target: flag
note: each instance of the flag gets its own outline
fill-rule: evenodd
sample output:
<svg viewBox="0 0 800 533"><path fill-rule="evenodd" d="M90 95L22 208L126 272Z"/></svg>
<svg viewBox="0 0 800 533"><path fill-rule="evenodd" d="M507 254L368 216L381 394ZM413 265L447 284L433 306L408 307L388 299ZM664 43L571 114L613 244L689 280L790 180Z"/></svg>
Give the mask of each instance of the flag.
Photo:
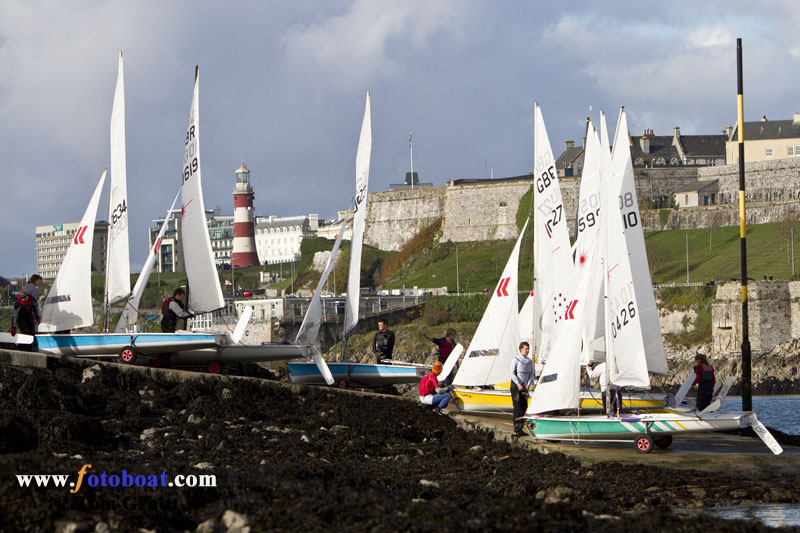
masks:
<svg viewBox="0 0 800 533"><path fill-rule="evenodd" d="M232 285L232 284L230 280L225 280L225 285L228 286Z"/></svg>

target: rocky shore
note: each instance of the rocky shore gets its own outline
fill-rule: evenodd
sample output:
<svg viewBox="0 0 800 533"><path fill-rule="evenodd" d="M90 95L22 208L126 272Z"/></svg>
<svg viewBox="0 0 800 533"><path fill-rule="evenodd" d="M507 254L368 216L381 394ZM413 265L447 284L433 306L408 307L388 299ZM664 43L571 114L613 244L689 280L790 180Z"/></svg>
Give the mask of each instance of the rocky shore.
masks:
<svg viewBox="0 0 800 533"><path fill-rule="evenodd" d="M611 463L582 467L580 463L559 453L544 455L515 444L495 440L489 433L461 429L450 416L437 415L415 402L401 398L285 384L263 379L187 374L168 371L133 371L103 364L89 369L86 362L63 359L53 369L0 368L0 529L7 531L170 531L360 530L401 531L518 529L556 531L768 531L760 524L675 515L670 509L763 502L800 502L800 490L794 478L722 471L714 475ZM214 475L216 487L92 487L86 477L80 489L19 487L18 474L69 474L71 483L85 464L93 465L87 472L151 476Z"/></svg>

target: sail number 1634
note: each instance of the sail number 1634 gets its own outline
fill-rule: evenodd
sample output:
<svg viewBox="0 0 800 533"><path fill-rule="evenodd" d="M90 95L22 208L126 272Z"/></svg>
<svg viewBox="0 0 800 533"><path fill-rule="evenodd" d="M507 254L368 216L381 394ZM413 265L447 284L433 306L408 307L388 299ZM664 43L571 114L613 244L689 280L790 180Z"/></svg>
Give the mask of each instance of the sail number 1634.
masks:
<svg viewBox="0 0 800 533"><path fill-rule="evenodd" d="M618 332L636 316L636 309L633 301L629 301L627 305L623 305L611 320L611 329L612 337L616 338Z"/></svg>

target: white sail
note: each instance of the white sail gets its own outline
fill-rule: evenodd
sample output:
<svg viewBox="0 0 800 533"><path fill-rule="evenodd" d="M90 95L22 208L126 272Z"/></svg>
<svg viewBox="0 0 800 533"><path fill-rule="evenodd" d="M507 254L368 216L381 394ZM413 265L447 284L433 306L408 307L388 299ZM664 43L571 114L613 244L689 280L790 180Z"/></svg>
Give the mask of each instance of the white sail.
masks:
<svg viewBox="0 0 800 533"><path fill-rule="evenodd" d="M182 178L182 241L185 265L189 285L188 306L194 313L204 313L214 311L224 306L224 301L215 265L207 226L202 189L199 138L199 69L196 69L195 82L188 126L186 131Z"/></svg>
<svg viewBox="0 0 800 533"><path fill-rule="evenodd" d="M300 328L296 337L295 343L300 344L315 344L317 340L319 331L323 318L322 313L321 296L322 290L327 280L335 265L336 259L345 229L347 221L345 217L329 257L328 262L321 276Z"/></svg>
<svg viewBox="0 0 800 533"><path fill-rule="evenodd" d="M612 213L618 216L608 216L603 222L604 268L606 282L605 331L606 358L608 365L609 381L619 386L629 386L649 389L650 384L644 350L641 322L641 313L636 294L630 256L622 216L617 215L621 196L621 180L616 167L610 172L605 171L611 165L605 165L601 173L602 200L601 211ZM612 159L607 144L602 150L604 159Z"/></svg>
<svg viewBox="0 0 800 533"><path fill-rule="evenodd" d="M600 174L602 161L601 142L595 129L590 122L587 129L584 163L580 186L577 220L577 237L574 248L574 262L579 280L586 279L582 286L586 287L586 294L582 296L586 304L586 313L582 328L583 332L582 359L583 364L595 358L593 340L603 335L602 304L602 279L599 268L602 260L598 239L602 215L600 205Z"/></svg>
<svg viewBox="0 0 800 533"><path fill-rule="evenodd" d="M613 160L615 178L621 180L620 189L619 204L630 260L636 296L641 316L641 323L647 367L651 373L668 374L668 369L653 288L649 269L641 220L628 141L628 129L624 107L620 112L614 145L621 149L614 151Z"/></svg>
<svg viewBox="0 0 800 533"><path fill-rule="evenodd" d="M534 291L531 291L519 312L518 318L520 337L520 341L527 341L531 346L533 351L535 344L534 319L534 306L535 300Z"/></svg>
<svg viewBox="0 0 800 533"><path fill-rule="evenodd" d="M157 259L160 245L171 218L176 203L180 192L176 195L171 206L166 215L153 246L150 250L145 263L134 286L131 296L126 303L115 331L118 332L125 332L130 324L134 324L138 318L138 312L139 304L150 275Z"/></svg>
<svg viewBox="0 0 800 533"><path fill-rule="evenodd" d="M110 128L110 182L108 244L106 268L106 299L109 304L114 303L128 297L131 291L130 282L127 191L126 176L125 105L123 63L122 53L119 55L118 76L112 108Z"/></svg>
<svg viewBox="0 0 800 533"><path fill-rule="evenodd" d="M511 361L519 351L518 310L518 267L520 246L527 226L527 220L502 273L497 286L494 291L453 382L454 384L464 386L480 386L508 382Z"/></svg>
<svg viewBox="0 0 800 533"><path fill-rule="evenodd" d="M534 212L536 259L536 279L534 291L537 296L538 305L535 310L541 321L542 332L537 357L546 361L552 351L551 343L559 334L559 329L565 320L572 320L578 301L573 297L577 278L572 258L567 223L555 162L540 107L535 103L534 156L535 167L534 178Z"/></svg>
<svg viewBox="0 0 800 533"><path fill-rule="evenodd" d="M371 126L370 96L367 92L365 109L356 157L356 192L354 208L350 263L345 311L344 330L345 335L358 323L358 312L360 288L360 271L363 236L365 225L368 194L368 183L372 141Z"/></svg>
<svg viewBox="0 0 800 533"><path fill-rule="evenodd" d="M91 289L91 266L93 239L96 216L102 190L108 170L104 170L79 225L57 275L42 308L42 321L38 329L42 332L50 332L66 330L89 326L93 324Z"/></svg>

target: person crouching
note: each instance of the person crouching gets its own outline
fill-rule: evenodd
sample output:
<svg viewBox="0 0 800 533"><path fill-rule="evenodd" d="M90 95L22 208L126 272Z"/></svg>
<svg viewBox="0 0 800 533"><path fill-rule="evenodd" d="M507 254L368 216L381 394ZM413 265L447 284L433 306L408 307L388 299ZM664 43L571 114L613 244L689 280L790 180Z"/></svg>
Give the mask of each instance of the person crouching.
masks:
<svg viewBox="0 0 800 533"><path fill-rule="evenodd" d="M453 395L449 393L450 387L446 386L439 386L438 377L442 373L443 364L437 361L434 364L431 372L425 375L419 383L420 401L424 404L431 405L436 412L441 412L442 409L446 408Z"/></svg>

